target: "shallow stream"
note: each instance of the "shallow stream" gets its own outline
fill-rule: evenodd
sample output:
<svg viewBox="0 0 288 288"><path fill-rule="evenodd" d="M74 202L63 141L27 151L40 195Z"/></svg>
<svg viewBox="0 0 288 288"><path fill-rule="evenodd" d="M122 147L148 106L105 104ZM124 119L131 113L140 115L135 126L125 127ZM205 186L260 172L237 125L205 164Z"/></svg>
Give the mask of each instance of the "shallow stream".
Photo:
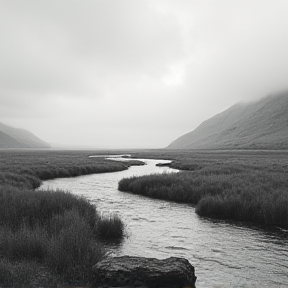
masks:
<svg viewBox="0 0 288 288"><path fill-rule="evenodd" d="M117 191L118 182L125 177L155 173L169 173L178 171L165 167L156 167L156 163L165 163L165 160L150 160L136 159L146 162L146 166L133 166L124 171L89 175L72 178L63 178L45 181L39 189L61 189L68 190L75 194L84 196L97 205L97 210L103 213L117 213L125 223L128 236L121 245L111 250L111 255L131 255L161 258L166 258L172 256L187 258L195 268L197 278L196 288L265 287L288 287L288 231L279 230L267 231L256 227L223 221L218 221L199 217L191 205L173 203Z"/></svg>

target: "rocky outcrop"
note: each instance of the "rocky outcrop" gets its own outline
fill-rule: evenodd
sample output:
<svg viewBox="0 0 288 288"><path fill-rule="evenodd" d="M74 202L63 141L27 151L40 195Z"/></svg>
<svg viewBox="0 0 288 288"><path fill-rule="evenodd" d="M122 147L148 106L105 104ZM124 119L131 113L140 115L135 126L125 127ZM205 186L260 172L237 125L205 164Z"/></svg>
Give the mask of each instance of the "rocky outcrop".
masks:
<svg viewBox="0 0 288 288"><path fill-rule="evenodd" d="M94 273L93 287L125 287L166 288L173 288L194 287L196 279L194 272L194 268L187 259L172 257L161 260L153 258L148 258L128 256L118 257L108 258L100 262L93 266L93 275Z"/></svg>

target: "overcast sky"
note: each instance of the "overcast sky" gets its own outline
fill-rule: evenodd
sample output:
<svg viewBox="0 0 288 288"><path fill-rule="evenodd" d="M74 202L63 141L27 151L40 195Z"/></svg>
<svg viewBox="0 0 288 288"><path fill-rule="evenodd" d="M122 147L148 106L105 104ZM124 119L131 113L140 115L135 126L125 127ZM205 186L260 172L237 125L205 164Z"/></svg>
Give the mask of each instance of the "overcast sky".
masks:
<svg viewBox="0 0 288 288"><path fill-rule="evenodd" d="M82 145L97 148L162 148L183 134L193 130L205 120L240 101L249 101L288 88L288 0L280 0L148 0L0 0L0 122L29 130L47 142L68 145Z"/></svg>

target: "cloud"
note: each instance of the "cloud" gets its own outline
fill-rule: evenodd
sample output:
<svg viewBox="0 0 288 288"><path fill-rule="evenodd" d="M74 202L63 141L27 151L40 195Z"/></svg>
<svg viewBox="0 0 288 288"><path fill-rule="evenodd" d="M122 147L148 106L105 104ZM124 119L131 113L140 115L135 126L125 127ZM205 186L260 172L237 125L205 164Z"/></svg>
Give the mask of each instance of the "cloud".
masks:
<svg viewBox="0 0 288 288"><path fill-rule="evenodd" d="M36 92L60 92L72 95L91 95L97 98L105 93L105 85L116 86L127 77L160 77L167 72L171 64L178 61L182 56L182 48L180 42L179 28L173 19L157 14L150 6L149 1L94 1L30 1L4 1L4 8L0 16L1 34L4 44L0 48L0 60L2 64L0 70L0 86L6 89Z"/></svg>
<svg viewBox="0 0 288 288"><path fill-rule="evenodd" d="M150 141L151 145L166 146L175 138L193 129L203 121L239 101L254 99L287 87L288 63L288 35L287 24L288 2L284 0L245 0L241 1L221 0L140 0L85 0L81 1L71 0L1 0L0 5L0 116L16 126L24 126L44 136L45 140L55 142L54 138L69 142L88 141L103 144L117 140L117 144L124 146L130 141L139 146ZM78 127L81 138L71 131ZM43 131L45 125L50 128Z"/></svg>

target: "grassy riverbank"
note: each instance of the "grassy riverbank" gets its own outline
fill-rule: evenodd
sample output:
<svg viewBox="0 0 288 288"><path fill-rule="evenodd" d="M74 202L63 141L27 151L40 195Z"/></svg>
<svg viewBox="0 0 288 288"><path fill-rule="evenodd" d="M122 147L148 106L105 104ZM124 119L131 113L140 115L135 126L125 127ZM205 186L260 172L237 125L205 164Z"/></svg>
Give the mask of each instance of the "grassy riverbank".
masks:
<svg viewBox="0 0 288 288"><path fill-rule="evenodd" d="M208 217L246 221L272 226L288 227L288 151L171 151L167 151L149 151L133 155L137 157L172 159L171 167L186 170L176 174L153 175L140 177L135 177L124 179L119 182L119 190L144 195L149 197L191 204L196 205L196 211L199 215Z"/></svg>
<svg viewBox="0 0 288 288"><path fill-rule="evenodd" d="M10 185L22 188L36 188L40 186L41 180L45 180L64 177L73 177L83 175L98 173L112 172L125 170L132 165L141 165L141 162L132 160L123 162L109 160L99 157L89 157L90 155L99 154L107 155L107 151L100 152L86 151L66 151L44 150L0 150L0 155L1 159L0 164L0 184L8 183Z"/></svg>
<svg viewBox="0 0 288 288"><path fill-rule="evenodd" d="M0 244L0 287L55 287L60 283L88 283L91 279L91 267L105 256L105 251L103 243L118 242L124 237L124 223L115 215L111 215L104 218L98 213L96 207L84 199L63 191L37 191L33 190L41 185L41 180L51 179L59 177L70 177L87 174L109 172L125 170L131 165L141 164L136 161L126 162L109 161L102 158L89 158L92 152L54 151L31 151L1 150L0 155Z"/></svg>
<svg viewBox="0 0 288 288"><path fill-rule="evenodd" d="M103 219L98 213L96 207L84 199L63 191L34 191L43 180L61 177L70 177L87 174L125 170L130 165L140 165L137 161L120 162L106 160L102 158L89 158L95 151L31 151L1 150L0 156L0 287L55 287L60 283L86 284L91 280L91 266L105 256L104 242L120 242L124 234L124 224L115 214ZM185 170L176 174L155 175L125 179L119 183L119 189L152 197L196 205L198 214L204 216L245 221L288 228L288 151L183 151L149 150L147 151L133 151L132 157L139 158L168 159L173 161L170 167Z"/></svg>

